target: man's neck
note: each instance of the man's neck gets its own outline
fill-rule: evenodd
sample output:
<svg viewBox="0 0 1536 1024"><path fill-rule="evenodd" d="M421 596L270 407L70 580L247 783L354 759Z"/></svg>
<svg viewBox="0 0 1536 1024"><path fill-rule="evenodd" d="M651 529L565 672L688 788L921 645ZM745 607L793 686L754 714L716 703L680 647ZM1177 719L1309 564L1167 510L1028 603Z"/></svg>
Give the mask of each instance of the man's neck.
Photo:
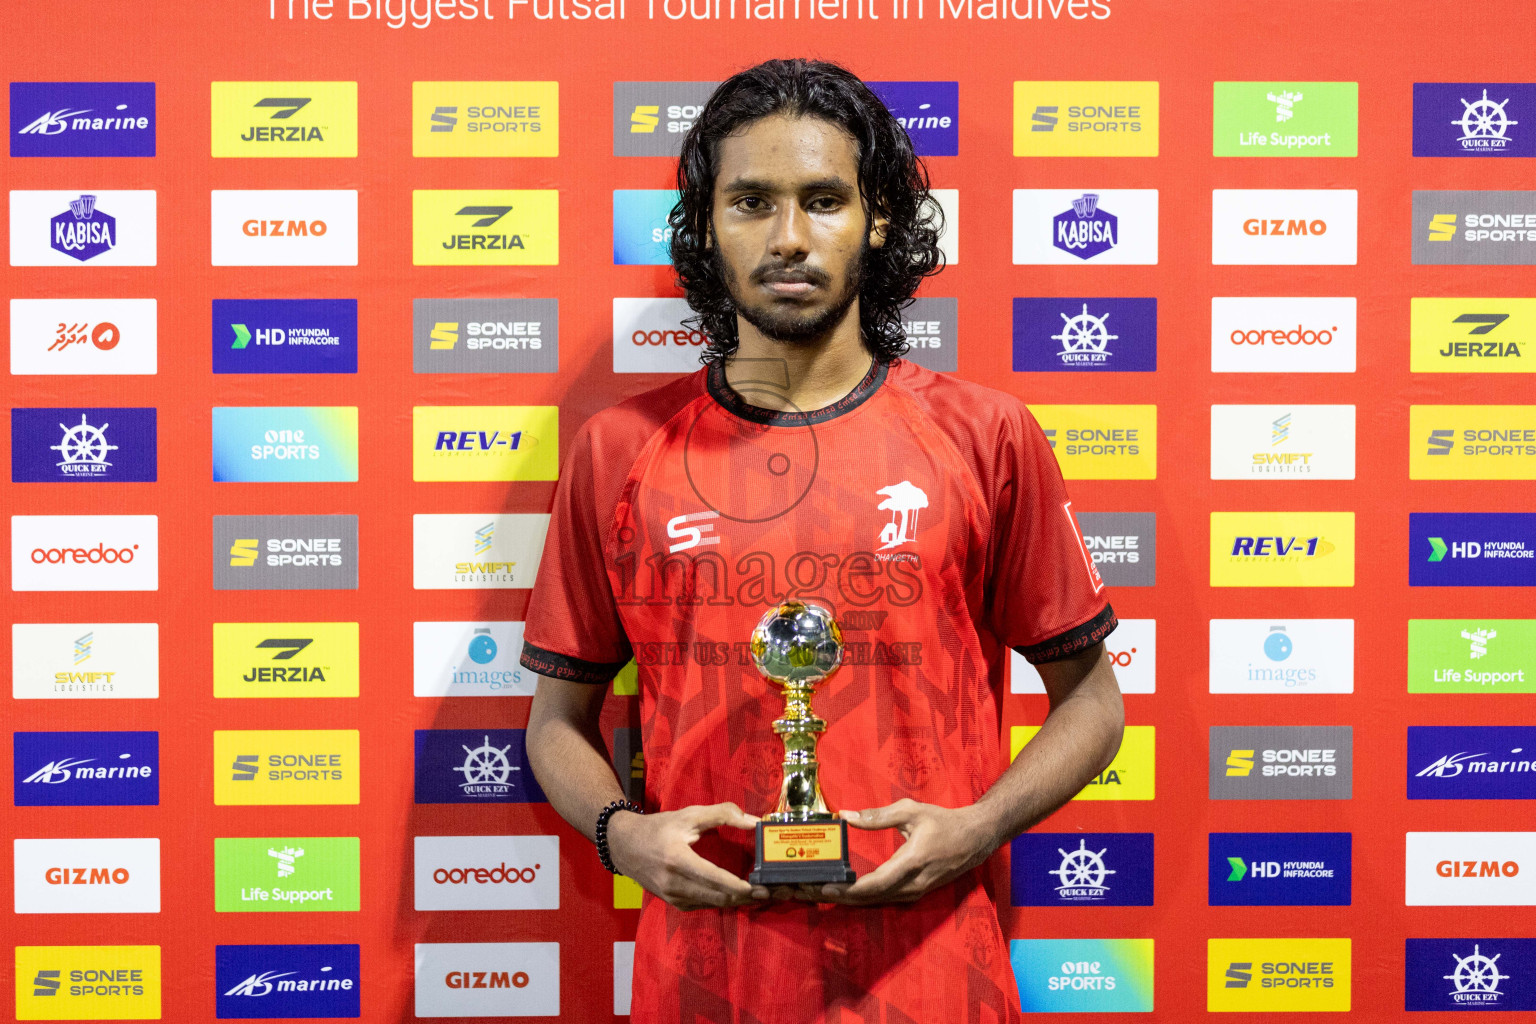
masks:
<svg viewBox="0 0 1536 1024"><path fill-rule="evenodd" d="M858 335L858 319L854 317L852 334L838 328L816 343L792 345L771 341L743 322L739 322L739 347L724 368L726 382L753 405L777 411L814 411L833 404L853 390L869 371L874 359Z"/></svg>

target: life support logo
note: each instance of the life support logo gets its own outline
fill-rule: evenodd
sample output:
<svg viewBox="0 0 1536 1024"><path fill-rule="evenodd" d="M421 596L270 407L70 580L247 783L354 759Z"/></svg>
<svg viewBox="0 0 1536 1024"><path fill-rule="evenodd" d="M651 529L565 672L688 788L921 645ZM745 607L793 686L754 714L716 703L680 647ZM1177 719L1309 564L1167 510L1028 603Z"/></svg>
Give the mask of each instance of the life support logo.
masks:
<svg viewBox="0 0 1536 1024"><path fill-rule="evenodd" d="M359 803L359 733L355 730L231 731L215 730L213 752L215 805L291 805L355 804Z"/></svg>
<svg viewBox="0 0 1536 1024"><path fill-rule="evenodd" d="M559 908L559 839L553 836L432 836L415 838L415 910L539 910Z"/></svg>
<svg viewBox="0 0 1536 1024"><path fill-rule="evenodd" d="M359 910L359 839L355 837L304 837L226 838L215 838L215 909L219 912L286 912L353 911Z"/></svg>

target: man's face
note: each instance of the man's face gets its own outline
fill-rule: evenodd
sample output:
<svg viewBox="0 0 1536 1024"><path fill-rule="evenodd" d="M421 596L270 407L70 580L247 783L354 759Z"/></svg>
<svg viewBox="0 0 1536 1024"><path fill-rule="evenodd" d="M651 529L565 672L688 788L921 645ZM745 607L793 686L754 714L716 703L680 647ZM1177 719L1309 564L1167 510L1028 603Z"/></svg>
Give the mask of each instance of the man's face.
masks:
<svg viewBox="0 0 1536 1024"><path fill-rule="evenodd" d="M769 339L792 344L818 339L840 322L857 297L866 251L883 243L884 219L878 220L873 233L867 224L858 189L856 142L836 125L818 118L775 115L757 120L722 141L712 207L713 239L711 252L739 314Z"/></svg>

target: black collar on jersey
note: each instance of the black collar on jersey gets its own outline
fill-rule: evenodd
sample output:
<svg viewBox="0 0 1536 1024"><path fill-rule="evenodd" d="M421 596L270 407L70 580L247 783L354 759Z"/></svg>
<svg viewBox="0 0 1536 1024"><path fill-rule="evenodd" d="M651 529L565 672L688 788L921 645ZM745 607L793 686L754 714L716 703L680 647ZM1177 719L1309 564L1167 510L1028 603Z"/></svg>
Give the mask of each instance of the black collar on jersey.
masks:
<svg viewBox="0 0 1536 1024"><path fill-rule="evenodd" d="M723 366L713 362L707 369L706 383L710 395L729 411L744 419L763 425L790 426L802 426L822 423L852 411L875 394L888 373L888 364L873 359L870 369L862 380L842 398L828 406L810 411L788 410L771 410L750 404L732 389L726 381Z"/></svg>

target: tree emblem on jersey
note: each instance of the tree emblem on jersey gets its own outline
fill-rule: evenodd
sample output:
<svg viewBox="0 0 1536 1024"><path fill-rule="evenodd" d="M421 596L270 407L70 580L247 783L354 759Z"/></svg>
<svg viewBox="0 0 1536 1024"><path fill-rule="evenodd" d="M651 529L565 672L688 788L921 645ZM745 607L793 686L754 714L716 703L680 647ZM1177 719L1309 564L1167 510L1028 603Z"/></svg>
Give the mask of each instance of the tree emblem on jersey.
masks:
<svg viewBox="0 0 1536 1024"><path fill-rule="evenodd" d="M452 769L463 775L464 781L459 784L466 795L475 796L505 795L509 790L508 781L511 772L520 770L518 766L512 765L507 756L512 744L499 748L492 747L487 734L481 746L473 748L460 744L466 755L464 763Z"/></svg>
<svg viewBox="0 0 1536 1024"><path fill-rule="evenodd" d="M1053 220L1053 245L1078 258L1086 261L1114 247L1118 238L1118 220L1116 216L1098 208L1099 194L1085 193L1072 201L1072 209L1057 215Z"/></svg>
<svg viewBox="0 0 1536 1024"><path fill-rule="evenodd" d="M926 493L909 481L904 481L881 488L875 493L886 496L877 506L877 511L891 511L892 519L880 530L881 551L888 550L906 543L915 541L919 512L929 504Z"/></svg>
<svg viewBox="0 0 1536 1024"><path fill-rule="evenodd" d="M1085 302L1079 314L1069 316L1064 312L1059 314L1065 323L1062 332L1050 337L1062 344L1062 351L1058 354L1064 364L1103 364L1109 359L1108 342L1118 340L1118 335L1109 333L1105 325L1110 313L1097 317L1090 313Z"/></svg>
<svg viewBox="0 0 1536 1024"><path fill-rule="evenodd" d="M1508 142L1506 135L1509 126L1520 123L1507 118L1504 108L1510 99L1496 102L1489 99L1487 89L1483 88L1481 99L1469 102L1462 98L1464 112L1460 119L1450 122L1463 130L1459 141L1464 149L1495 149L1504 148Z"/></svg>
<svg viewBox="0 0 1536 1024"><path fill-rule="evenodd" d="M62 442L49 448L60 453L60 461L56 464L65 475L101 474L107 472L111 465L107 458L107 453L119 447L107 442L105 432L110 424L90 425L86 414L82 413L81 423L75 426L58 425L63 432Z"/></svg>
<svg viewBox="0 0 1536 1024"><path fill-rule="evenodd" d="M1451 980L1454 986L1453 999L1460 1003L1477 1003L1488 1004L1496 1001L1501 994L1497 988L1501 981L1508 980L1510 976L1499 973L1496 962L1502 954L1487 957L1480 954L1480 945L1475 944L1473 954L1464 958L1452 954L1457 966L1452 974L1443 976L1444 980Z"/></svg>
<svg viewBox="0 0 1536 1024"><path fill-rule="evenodd" d="M1048 873L1057 876L1061 883L1055 888L1059 897L1070 900L1103 899L1108 890L1105 882L1106 876L1117 872L1106 867L1102 857L1108 848L1095 852L1087 849L1085 840L1080 840L1079 849L1069 851L1057 848L1062 858L1060 866Z"/></svg>

